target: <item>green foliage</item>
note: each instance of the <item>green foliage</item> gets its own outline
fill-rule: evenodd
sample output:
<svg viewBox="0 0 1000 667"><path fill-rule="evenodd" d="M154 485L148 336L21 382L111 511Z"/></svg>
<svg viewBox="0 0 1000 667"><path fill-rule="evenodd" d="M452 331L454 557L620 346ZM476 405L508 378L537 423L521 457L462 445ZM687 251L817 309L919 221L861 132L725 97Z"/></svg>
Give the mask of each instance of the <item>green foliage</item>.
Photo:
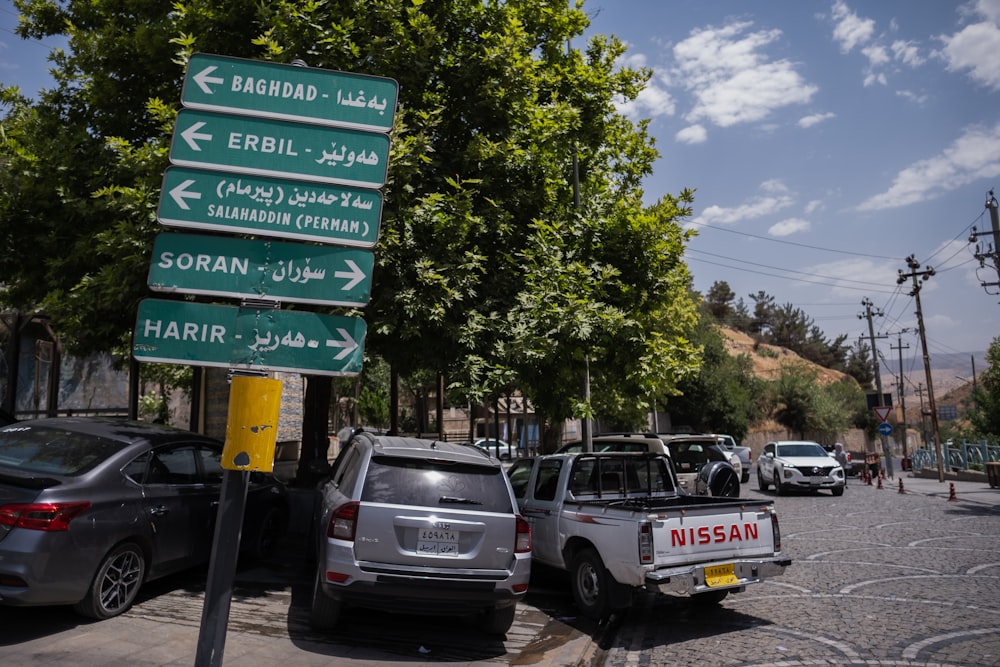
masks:
<svg viewBox="0 0 1000 667"><path fill-rule="evenodd" d="M759 342L787 348L805 359L823 367L846 372L847 349L844 345L847 335L841 335L831 341L826 339L824 334L804 312L790 304L779 306L774 302L774 297L762 291L749 295L755 305L752 316L743 301L733 302L735 295L725 281L716 281L711 287L706 298L709 313L721 324L751 335Z"/></svg>
<svg viewBox="0 0 1000 667"><path fill-rule="evenodd" d="M127 345L137 302L147 294L145 278L157 225L154 213L187 58L196 51L286 62L302 58L309 66L392 77L401 85L371 300L363 315L370 325L366 346L408 379L441 372L473 402L518 383L549 422L600 412L632 420L646 396L674 393L678 382L697 371L700 361L689 334L698 319L682 254L689 234L680 228L693 197L686 191L643 208L641 186L658 155L643 123L634 124L615 111L615 103L635 99L652 73L618 66L625 47L618 39L597 35L576 51L566 47L588 27L585 13L561 0L273 0L148 0L126 3L116 0L15 0L26 19L20 32L29 37L68 34L71 51L56 56L57 86L34 104L4 92L0 227L10 253L0 261L4 305L25 310L45 309L70 349L81 354ZM595 402L580 401L580 385L589 359Z"/></svg>
<svg viewBox="0 0 1000 667"><path fill-rule="evenodd" d="M731 356L726 349L721 332L712 317L704 317L693 332L692 342L702 349L702 365L697 374L685 378L678 383L679 395L661 398L675 425L686 425L698 431L728 433L740 442L746 435L751 424L763 417L764 382L754 375L751 359L747 355Z"/></svg>
<svg viewBox="0 0 1000 667"><path fill-rule="evenodd" d="M973 397L975 407L969 413L970 420L977 436L989 438L992 442L996 442L1000 436L1000 337L996 337L991 342L986 355L987 368L980 373Z"/></svg>

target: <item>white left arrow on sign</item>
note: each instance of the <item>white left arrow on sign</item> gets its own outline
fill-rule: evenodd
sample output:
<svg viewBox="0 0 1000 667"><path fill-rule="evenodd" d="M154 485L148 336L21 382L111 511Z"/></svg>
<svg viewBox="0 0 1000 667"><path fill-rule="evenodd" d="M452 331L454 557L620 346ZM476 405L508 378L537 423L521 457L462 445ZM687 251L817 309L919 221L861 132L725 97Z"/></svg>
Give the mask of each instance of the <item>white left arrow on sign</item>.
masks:
<svg viewBox="0 0 1000 667"><path fill-rule="evenodd" d="M214 94L214 91L209 84L224 84L224 78L209 76L218 68L213 65L206 68L194 75L193 80L195 81L205 94Z"/></svg>
<svg viewBox="0 0 1000 667"><path fill-rule="evenodd" d="M168 192L178 206L184 210L190 210L190 207L187 203L186 199L201 199L202 196L200 192L187 191L187 187L196 183L192 178L184 181Z"/></svg>
<svg viewBox="0 0 1000 667"><path fill-rule="evenodd" d="M181 136L192 150L200 152L201 148L196 141L201 140L211 141L214 135L208 134L197 132L206 125L207 122L199 121L182 132Z"/></svg>
<svg viewBox="0 0 1000 667"><path fill-rule="evenodd" d="M338 331L344 339L338 340L329 339L325 342L327 347L344 348L333 358L339 361L358 348L358 344L346 329L338 327Z"/></svg>

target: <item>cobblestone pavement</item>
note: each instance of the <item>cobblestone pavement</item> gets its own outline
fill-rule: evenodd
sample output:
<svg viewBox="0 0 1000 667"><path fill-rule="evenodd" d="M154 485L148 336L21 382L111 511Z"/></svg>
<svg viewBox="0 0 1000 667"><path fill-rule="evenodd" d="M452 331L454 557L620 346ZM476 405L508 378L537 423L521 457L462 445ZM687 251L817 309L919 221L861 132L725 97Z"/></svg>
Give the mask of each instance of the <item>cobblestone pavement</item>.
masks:
<svg viewBox="0 0 1000 667"><path fill-rule="evenodd" d="M635 667L679 665L774 666L803 665L994 666L1000 664L1000 490L965 483L954 501L949 500L948 483L900 478L911 488L900 493L896 482L887 481L882 489L852 481L844 496L836 498L827 493L775 497L750 483L742 495L774 499L779 514L784 550L794 561L784 575L727 598L719 607L697 610L682 602L654 595L643 596L626 615L615 638L605 648L603 667Z"/></svg>

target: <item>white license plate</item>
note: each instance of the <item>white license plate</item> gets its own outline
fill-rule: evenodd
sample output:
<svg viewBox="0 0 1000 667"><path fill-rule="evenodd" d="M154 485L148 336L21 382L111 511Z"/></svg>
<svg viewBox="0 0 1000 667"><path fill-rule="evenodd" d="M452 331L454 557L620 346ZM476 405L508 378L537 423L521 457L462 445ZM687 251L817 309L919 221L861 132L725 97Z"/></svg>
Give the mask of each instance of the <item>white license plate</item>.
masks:
<svg viewBox="0 0 1000 667"><path fill-rule="evenodd" d="M818 486L822 484L825 478L817 476L815 476L810 478L810 484L814 486Z"/></svg>
<svg viewBox="0 0 1000 667"><path fill-rule="evenodd" d="M417 549L417 553L431 555L458 555L459 539L460 534L459 531L428 528L421 528L418 534Z"/></svg>

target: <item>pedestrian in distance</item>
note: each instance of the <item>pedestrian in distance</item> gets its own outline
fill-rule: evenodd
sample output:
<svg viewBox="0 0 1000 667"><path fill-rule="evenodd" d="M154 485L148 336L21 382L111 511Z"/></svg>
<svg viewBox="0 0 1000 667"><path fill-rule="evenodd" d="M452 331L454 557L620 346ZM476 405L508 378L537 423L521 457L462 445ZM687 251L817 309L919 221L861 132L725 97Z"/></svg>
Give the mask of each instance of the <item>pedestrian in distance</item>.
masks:
<svg viewBox="0 0 1000 667"><path fill-rule="evenodd" d="M849 470L848 454L844 449L843 444L837 441L834 446L834 457L843 469L845 476L845 486L846 484L846 480Z"/></svg>

